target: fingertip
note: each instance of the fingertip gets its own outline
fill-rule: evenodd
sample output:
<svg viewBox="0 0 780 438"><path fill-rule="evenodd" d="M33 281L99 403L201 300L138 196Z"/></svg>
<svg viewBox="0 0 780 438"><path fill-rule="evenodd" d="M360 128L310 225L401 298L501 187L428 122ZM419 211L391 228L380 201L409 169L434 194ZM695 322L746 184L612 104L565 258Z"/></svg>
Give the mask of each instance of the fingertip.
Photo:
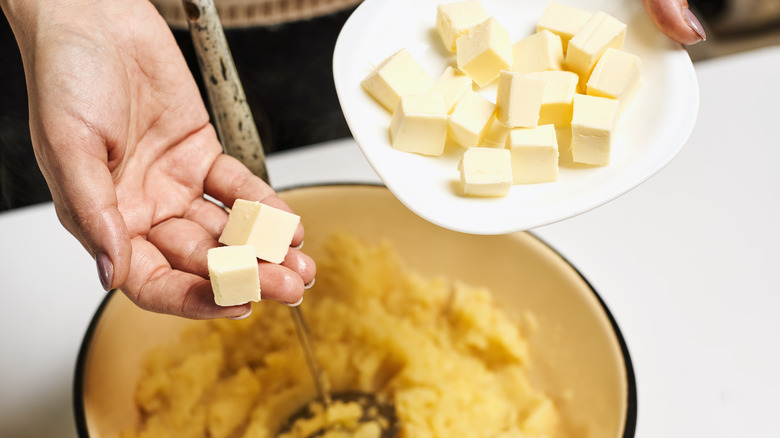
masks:
<svg viewBox="0 0 780 438"><path fill-rule="evenodd" d="M672 40L685 45L691 45L706 40L706 32L702 24L693 12L689 9L687 1L683 0L643 0L646 11L653 22L659 30Z"/></svg>

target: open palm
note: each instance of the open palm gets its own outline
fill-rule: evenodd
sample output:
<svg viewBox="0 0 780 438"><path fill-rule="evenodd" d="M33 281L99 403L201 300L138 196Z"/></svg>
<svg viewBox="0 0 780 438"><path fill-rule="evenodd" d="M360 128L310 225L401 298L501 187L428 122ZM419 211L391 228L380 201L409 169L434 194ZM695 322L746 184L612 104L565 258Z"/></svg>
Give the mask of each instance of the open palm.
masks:
<svg viewBox="0 0 780 438"><path fill-rule="evenodd" d="M248 312L248 305L224 308L215 305L207 276L206 251L214 246L228 216L223 209L203 197L205 193L229 206L238 198L249 199L288 209L271 188L234 159L223 154L198 89L168 27L151 4L144 0L94 2L82 9L71 3L57 13L59 19L39 24L36 42L26 50L21 43L30 94L31 128L36 155L51 190L60 221L96 259L105 287L120 287L137 305L150 310L195 318L235 316ZM259 264L264 297L291 303L299 300L304 284L313 280L314 263L299 250L291 249L283 265ZM300 227L292 244L298 245L304 237Z"/></svg>

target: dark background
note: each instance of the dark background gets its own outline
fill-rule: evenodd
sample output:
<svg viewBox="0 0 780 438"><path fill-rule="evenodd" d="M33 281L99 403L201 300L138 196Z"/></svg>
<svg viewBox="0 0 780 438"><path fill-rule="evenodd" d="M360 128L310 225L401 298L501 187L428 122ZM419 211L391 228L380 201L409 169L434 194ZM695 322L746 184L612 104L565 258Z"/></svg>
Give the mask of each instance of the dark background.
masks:
<svg viewBox="0 0 780 438"><path fill-rule="evenodd" d="M354 8L307 20L266 27L226 29L226 36L267 154L343 137L351 136L338 103L332 75L332 54L339 31ZM27 97L22 61L16 42L4 15L0 15L0 211L48 201L52 199L33 154L29 131ZM173 29L173 33L206 100L205 94L188 30Z"/></svg>

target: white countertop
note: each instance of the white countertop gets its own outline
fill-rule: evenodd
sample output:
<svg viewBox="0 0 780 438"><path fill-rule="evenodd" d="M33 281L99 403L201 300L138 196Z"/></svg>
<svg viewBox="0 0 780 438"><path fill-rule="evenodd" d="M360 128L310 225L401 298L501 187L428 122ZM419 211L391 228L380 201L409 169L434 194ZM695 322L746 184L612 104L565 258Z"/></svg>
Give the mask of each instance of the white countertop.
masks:
<svg viewBox="0 0 780 438"><path fill-rule="evenodd" d="M776 133L780 95L780 46L703 62L696 65L702 91L699 121L682 153L654 178L624 196L589 213L533 231L578 267L602 297L620 325L632 358L638 386L638 438L691 437L777 436L776 418L780 388L780 354L777 349L780 332L780 286L771 273L778 268L780 241L780 142ZM92 259L59 224L51 203L0 214L0 289L4 301L0 309L0 437L76 437L71 399L75 361L83 335L103 295ZM269 169L275 185L281 188L302 184L330 182L375 182L379 181L350 139L269 156Z"/></svg>

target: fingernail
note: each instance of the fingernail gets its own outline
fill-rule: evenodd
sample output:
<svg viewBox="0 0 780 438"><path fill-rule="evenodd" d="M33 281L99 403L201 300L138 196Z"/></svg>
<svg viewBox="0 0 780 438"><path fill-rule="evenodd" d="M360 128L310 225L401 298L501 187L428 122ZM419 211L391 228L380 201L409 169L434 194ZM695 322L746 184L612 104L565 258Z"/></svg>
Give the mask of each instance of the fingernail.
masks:
<svg viewBox="0 0 780 438"><path fill-rule="evenodd" d="M309 289L314 285L316 278L313 278L310 282L304 285L304 289Z"/></svg>
<svg viewBox="0 0 780 438"><path fill-rule="evenodd" d="M292 247L293 249L300 250L303 246L304 242L302 241L297 245Z"/></svg>
<svg viewBox="0 0 780 438"><path fill-rule="evenodd" d="M702 24L690 9L683 7L683 16L686 22L691 29L700 37L700 41L706 41L706 33Z"/></svg>
<svg viewBox="0 0 780 438"><path fill-rule="evenodd" d="M109 257L104 252L99 252L96 256L96 262L99 278L102 286L104 290L108 291L111 286L113 278L113 265Z"/></svg>
<svg viewBox="0 0 780 438"><path fill-rule="evenodd" d="M302 302L303 300L303 296L301 296L301 297L297 302L293 303L285 303L287 306L291 307L295 307L299 306Z"/></svg>
<svg viewBox="0 0 780 438"><path fill-rule="evenodd" d="M243 314L237 316L231 317L227 317L227 319L236 320L242 320L247 318L251 315L253 311L252 307L250 307L248 311Z"/></svg>

